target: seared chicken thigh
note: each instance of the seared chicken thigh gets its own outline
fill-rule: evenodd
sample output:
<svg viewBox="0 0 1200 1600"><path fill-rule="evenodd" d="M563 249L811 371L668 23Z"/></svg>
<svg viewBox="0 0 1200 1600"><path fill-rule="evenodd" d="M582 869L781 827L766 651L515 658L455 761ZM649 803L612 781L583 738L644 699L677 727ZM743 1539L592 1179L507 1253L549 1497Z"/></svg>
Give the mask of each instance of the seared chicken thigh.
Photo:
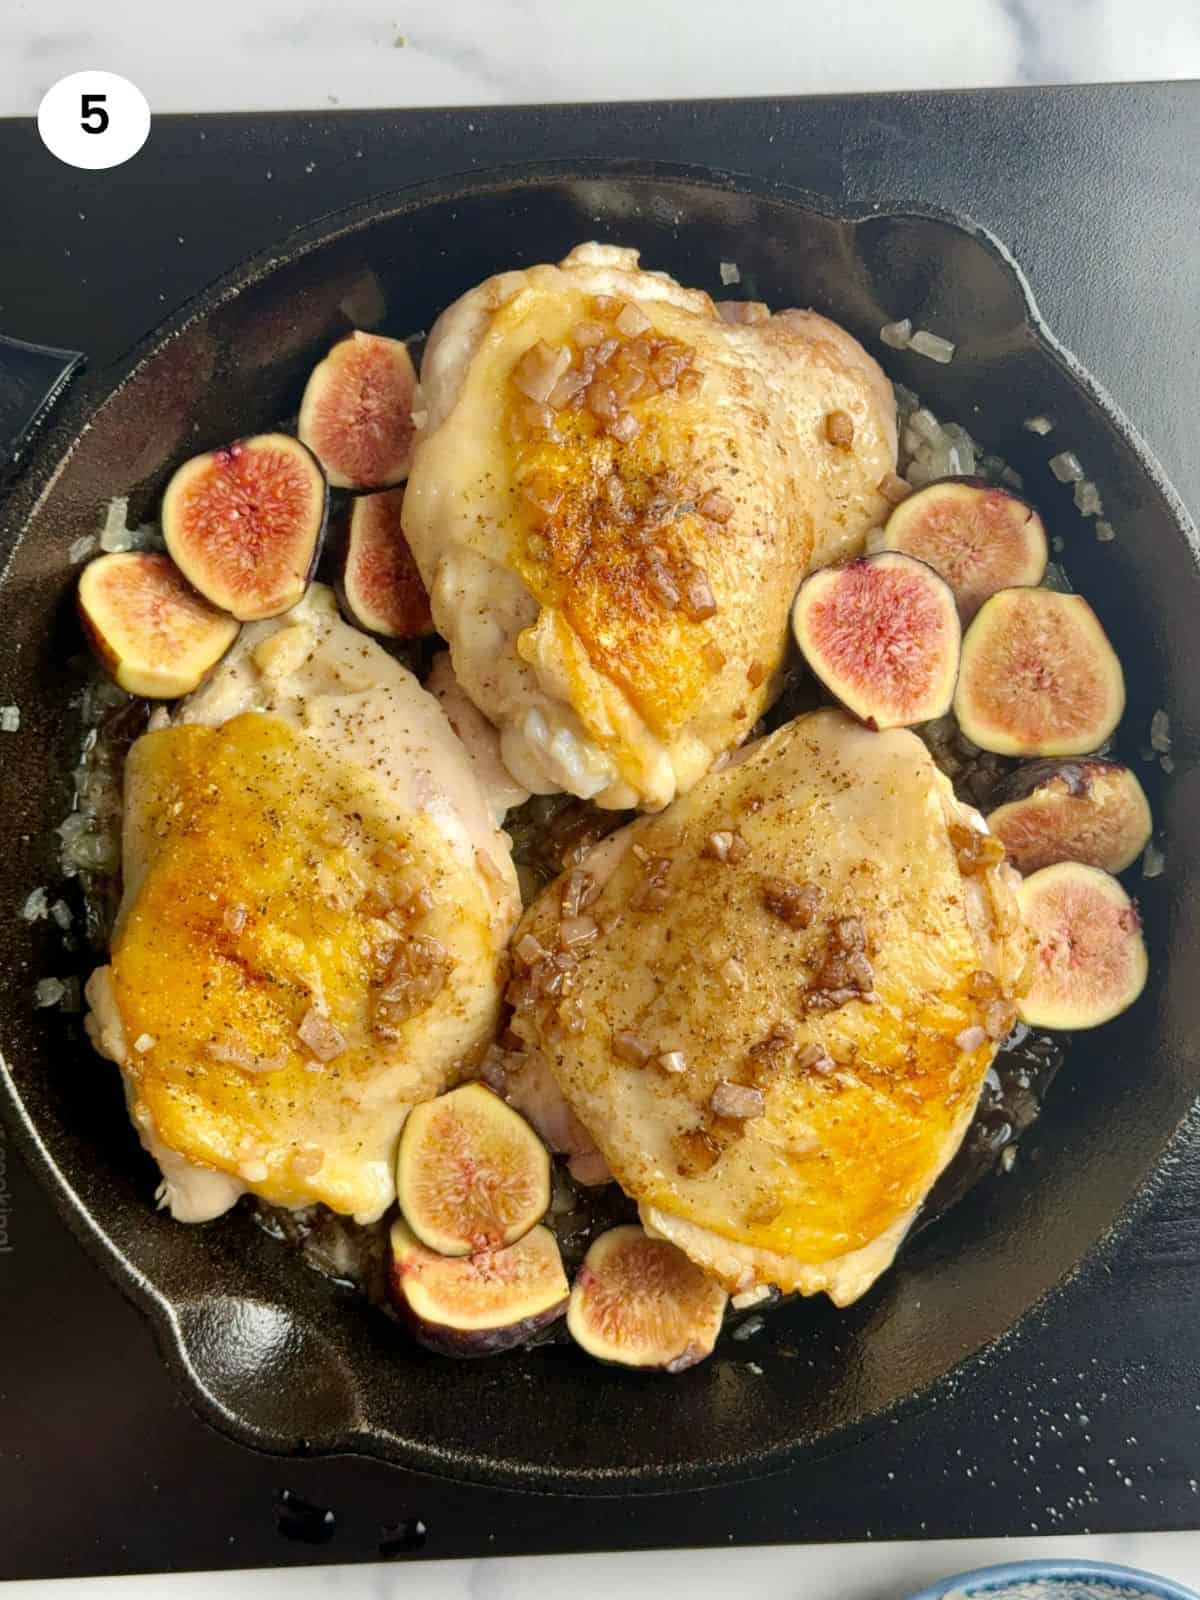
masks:
<svg viewBox="0 0 1200 1600"><path fill-rule="evenodd" d="M120 1064L134 1123L164 1171L164 1201L182 1220L203 1220L226 1210L244 1190L289 1207L318 1201L367 1222L380 1216L394 1198L393 1154L408 1108L445 1090L489 1042L499 1012L502 953L520 907L506 836L497 831L480 784L437 701L377 644L341 621L329 590L313 585L304 601L282 617L247 627L211 682L185 702L173 725L143 735L129 753L125 778L124 891L109 963L88 982L89 1030L98 1048Z"/></svg>
<svg viewBox="0 0 1200 1600"><path fill-rule="evenodd" d="M491 278L445 311L430 336L421 374L426 417L404 500L404 526L463 689L501 732L503 757L515 779L534 793L564 789L608 807L660 808L698 781L719 754L741 742L773 694L786 647L789 604L809 569L855 552L888 509L879 487L896 466L893 390L877 365L848 333L814 313L790 311L753 324L724 322L707 294L638 268L637 251L593 244L576 248L559 267L543 265Z"/></svg>
<svg viewBox="0 0 1200 1600"><path fill-rule="evenodd" d="M886 1269L922 1201L960 1143L999 1041L1010 1028L1028 954L1009 867L977 814L958 802L921 741L908 731L873 733L833 709L808 715L756 743L657 817L638 820L598 845L581 868L548 887L527 913L515 939L514 1029L532 1055L545 1060L567 1102L652 1232L672 1240L734 1292L769 1283L850 1303Z"/></svg>

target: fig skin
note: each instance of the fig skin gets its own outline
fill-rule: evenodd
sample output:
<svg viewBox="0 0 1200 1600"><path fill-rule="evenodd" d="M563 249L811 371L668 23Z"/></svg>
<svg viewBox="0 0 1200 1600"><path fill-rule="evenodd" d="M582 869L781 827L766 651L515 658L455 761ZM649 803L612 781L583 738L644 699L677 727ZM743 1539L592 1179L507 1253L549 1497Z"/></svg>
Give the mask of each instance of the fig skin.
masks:
<svg viewBox="0 0 1200 1600"><path fill-rule="evenodd" d="M998 798L1002 801L988 816L989 827L1000 838L1014 867L1025 875L1057 862L1073 861L1115 874L1125 870L1139 857L1152 833L1152 815L1144 790L1132 770L1118 763L1093 758L1070 761L1037 761L1018 769L1001 787Z"/></svg>
<svg viewBox="0 0 1200 1600"><path fill-rule="evenodd" d="M302 600L319 556L328 514L328 487L317 460L303 444L288 435L276 433L249 437L188 460L175 472L162 499L161 522L168 551L189 582L213 604L242 621L262 620L282 613Z"/></svg>
<svg viewBox="0 0 1200 1600"><path fill-rule="evenodd" d="M567 1309L569 1289L556 1240L549 1229L539 1226L504 1250L448 1259L424 1248L402 1220L392 1225L389 1291L394 1305L417 1341L437 1353L465 1360L500 1354L526 1343L562 1317Z"/></svg>
<svg viewBox="0 0 1200 1600"><path fill-rule="evenodd" d="M936 719L949 711L955 689L962 632L954 597L947 583L927 564L900 552L886 552L838 566L818 569L803 582L792 605L792 630L810 670L847 710L873 730L906 727Z"/></svg>
<svg viewBox="0 0 1200 1600"><path fill-rule="evenodd" d="M402 488L355 496L347 510L339 541L336 590L343 613L352 624L378 636L407 641L429 636L434 630L429 598L401 526Z"/></svg>
<svg viewBox="0 0 1200 1600"><path fill-rule="evenodd" d="M358 490L383 489L405 481L409 473L416 429L412 419L418 384L411 357L404 342L359 331L338 342L311 372L300 407L298 437L313 451L333 486Z"/></svg>
<svg viewBox="0 0 1200 1600"><path fill-rule="evenodd" d="M1080 596L1026 586L1001 590L985 602L965 634L954 709L962 734L985 751L1011 756L1073 756L1091 753L1104 743L1120 721L1125 705L1124 678L1119 660L1091 606Z"/></svg>
<svg viewBox="0 0 1200 1600"><path fill-rule="evenodd" d="M985 600L1001 589L1037 585L1045 575L1049 552L1044 525L1034 506L1007 490L977 477L959 477L936 480L916 491L892 511L884 530L884 548L909 554L933 567L952 588L964 625L972 619Z"/></svg>
<svg viewBox="0 0 1200 1600"><path fill-rule="evenodd" d="M648 1236L636 1223L612 1228L594 1240L574 1280L567 1315L568 1329L577 1343L592 1356L604 1362L647 1370L679 1372L710 1356L720 1332L727 1303L726 1291L669 1241Z"/></svg>
<svg viewBox="0 0 1200 1600"><path fill-rule="evenodd" d="M399 1206L411 1231L425 1247L443 1256L460 1257L513 1245L541 1221L549 1207L552 1192L551 1155L527 1121L482 1083L471 1082L413 1108L403 1128L397 1158L396 1183Z"/></svg>
<svg viewBox="0 0 1200 1600"><path fill-rule="evenodd" d="M1100 869L1075 863L1058 863L1036 871L1021 881L1017 894L1021 915L1035 939L1028 991L1018 1001L1018 1016L1030 1026L1073 1031L1097 1027L1128 1009L1142 993L1148 973L1148 960L1137 908L1116 879Z"/></svg>
<svg viewBox="0 0 1200 1600"><path fill-rule="evenodd" d="M76 600L84 631L97 658L118 685L134 695L152 699L173 699L191 692L200 685L236 640L240 625L192 590L170 558L158 552L128 552L107 554L89 563L80 576Z"/></svg>

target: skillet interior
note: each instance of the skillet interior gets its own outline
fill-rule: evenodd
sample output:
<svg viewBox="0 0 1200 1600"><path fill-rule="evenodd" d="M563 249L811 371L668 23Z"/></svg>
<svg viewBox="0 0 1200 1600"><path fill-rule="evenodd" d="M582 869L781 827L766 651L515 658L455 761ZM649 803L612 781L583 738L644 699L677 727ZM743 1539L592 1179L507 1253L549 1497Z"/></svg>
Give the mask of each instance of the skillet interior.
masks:
<svg viewBox="0 0 1200 1600"><path fill-rule="evenodd" d="M1167 842L1169 873L1142 889L1153 969L1139 1005L1097 1036L1079 1038L1013 1176L985 1184L912 1246L897 1269L848 1314L811 1302L773 1317L753 1348L762 1376L746 1369L744 1347L669 1381L599 1366L558 1345L489 1363L453 1365L423 1353L357 1297L324 1283L243 1219L187 1230L151 1210L154 1177L124 1118L116 1072L90 1054L74 1022L29 1009L33 979L65 968L53 936L9 917L0 926L0 1028L10 1120L69 1221L156 1322L167 1354L207 1416L246 1442L277 1451L354 1449L458 1477L550 1490L647 1491L768 1471L801 1451L832 1448L936 1387L961 1361L1002 1338L1114 1223L1148 1175L1195 1093L1197 1048L1197 854L1184 821L1197 800L1195 775L1182 769L1150 795ZM739 262L743 295L818 307L873 345L880 323L905 313L959 342L952 366L893 356L888 369L1023 470L1053 532L1067 539L1067 571L1100 611L1127 668L1129 744L1141 743L1155 707L1169 706L1178 744L1191 745L1199 677L1195 538L1163 477L1111 403L1042 330L1018 275L992 241L943 217L870 208L835 217L810 197L758 192L644 168L477 179L466 189L416 192L329 220L188 308L119 372L89 378L36 448L3 511L8 566L0 589L9 645L0 673L0 700L21 706L22 732L5 743L0 781L0 903L15 908L33 885L55 881L50 829L65 813L79 732L62 663L78 646L65 553L113 493L132 491L131 515L149 514L171 468L188 454L293 413L313 357L348 326L339 306L369 264L386 292L388 332L415 330L462 289L500 267L557 257L581 237L637 243L647 262L720 294L718 261ZM1099 546L1042 463L1068 444L1096 476L1119 541ZM1059 420L1050 445L1021 430L1021 419L1040 410Z"/></svg>

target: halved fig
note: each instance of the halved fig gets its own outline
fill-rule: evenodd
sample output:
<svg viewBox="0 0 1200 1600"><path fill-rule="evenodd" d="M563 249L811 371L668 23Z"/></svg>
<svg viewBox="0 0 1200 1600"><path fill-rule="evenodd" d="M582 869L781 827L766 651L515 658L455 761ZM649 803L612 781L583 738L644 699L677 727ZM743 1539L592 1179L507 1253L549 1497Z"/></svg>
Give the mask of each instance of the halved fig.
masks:
<svg viewBox="0 0 1200 1600"><path fill-rule="evenodd" d="M337 589L344 612L358 626L380 636L409 640L427 635L434 630L427 592L401 526L403 488L354 497L347 515Z"/></svg>
<svg viewBox="0 0 1200 1600"><path fill-rule="evenodd" d="M452 1259L425 1248L403 1221L397 1220L391 1230L390 1288L393 1301L420 1343L440 1353L458 1357L479 1357L501 1353L524 1343L564 1314L570 1291L556 1239L546 1227L536 1226L517 1242L505 1248Z"/></svg>
<svg viewBox="0 0 1200 1600"><path fill-rule="evenodd" d="M1023 587L1000 591L986 601L966 632L954 708L963 735L986 751L1010 755L1068 756L1093 752L1105 741L1119 722L1126 701L1121 665L1095 613L1081 596L1038 588Z"/></svg>
<svg viewBox="0 0 1200 1600"><path fill-rule="evenodd" d="M799 648L816 676L845 707L869 726L879 729L909 726L938 718L950 709L958 669L961 629L954 597L945 581L926 564L901 553L886 552L843 565L818 569L801 585L793 605L792 626Z"/></svg>
<svg viewBox="0 0 1200 1600"><path fill-rule="evenodd" d="M1048 547L1044 525L1034 508L1013 494L982 479L959 477L934 481L913 494L893 510L884 529L884 548L906 553L927 563L944 578L954 593L963 622L969 621L988 597L1004 588L1039 584L1047 567Z"/></svg>
<svg viewBox="0 0 1200 1600"><path fill-rule="evenodd" d="M1141 993L1147 977L1148 961L1137 908L1116 879L1096 868L1075 863L1060 863L1043 868L1023 880L1017 892L1022 917L1035 939L1030 988L1018 1002L1019 1017L1030 1026L1067 1030L1087 1029L1104 1023L1130 1007Z"/></svg>
<svg viewBox="0 0 1200 1600"><path fill-rule="evenodd" d="M160 518L168 551L192 586L214 604L244 622L270 617L289 609L303 597L316 562L328 510L328 490L323 473L309 449L290 436L274 433L250 437L192 459L175 471L164 496Z"/></svg>
<svg viewBox="0 0 1200 1600"><path fill-rule="evenodd" d="M89 563L80 578L76 597L83 626L96 655L115 681L130 693L148 698L175 698L195 690L236 639L240 627L233 618L217 610L191 588L173 562L160 552L128 552L108 554Z"/></svg>
<svg viewBox="0 0 1200 1600"><path fill-rule="evenodd" d="M397 1162L397 1194L404 1217L421 1243L442 1255L454 1257L503 1248L516 1242L544 1217L551 1199L551 1164L548 1150L527 1122L486 1086L474 1081L413 1109L404 1125Z"/></svg>
<svg viewBox="0 0 1200 1600"><path fill-rule="evenodd" d="M1152 832L1152 817L1145 792L1132 770L1118 763L1093 758L1059 762L1039 761L1018 769L999 791L1003 802L987 816L990 829L1001 840L1014 867L1026 874L1059 862L1073 861L1117 874L1128 868L1143 850Z"/></svg>
<svg viewBox="0 0 1200 1600"><path fill-rule="evenodd" d="M408 477L415 431L412 413L418 379L404 342L358 331L337 343L311 373L300 406L298 436L318 457L332 486L355 489L375 489L393 486Z"/></svg>
<svg viewBox="0 0 1200 1600"><path fill-rule="evenodd" d="M651 1238L635 1223L609 1229L592 1243L572 1285L567 1317L569 1333L590 1354L603 1361L641 1368L679 1372L711 1355L720 1331L727 1301L726 1291L669 1241Z"/></svg>

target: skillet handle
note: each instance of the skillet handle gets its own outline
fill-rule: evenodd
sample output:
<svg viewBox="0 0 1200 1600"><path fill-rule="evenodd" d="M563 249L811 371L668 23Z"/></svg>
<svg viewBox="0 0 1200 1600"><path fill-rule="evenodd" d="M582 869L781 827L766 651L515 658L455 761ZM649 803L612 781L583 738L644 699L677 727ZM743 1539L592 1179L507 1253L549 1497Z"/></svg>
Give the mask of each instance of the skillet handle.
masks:
<svg viewBox="0 0 1200 1600"><path fill-rule="evenodd" d="M14 464L31 431L60 394L84 358L82 353L27 343L0 335L0 470L6 470Z"/></svg>

